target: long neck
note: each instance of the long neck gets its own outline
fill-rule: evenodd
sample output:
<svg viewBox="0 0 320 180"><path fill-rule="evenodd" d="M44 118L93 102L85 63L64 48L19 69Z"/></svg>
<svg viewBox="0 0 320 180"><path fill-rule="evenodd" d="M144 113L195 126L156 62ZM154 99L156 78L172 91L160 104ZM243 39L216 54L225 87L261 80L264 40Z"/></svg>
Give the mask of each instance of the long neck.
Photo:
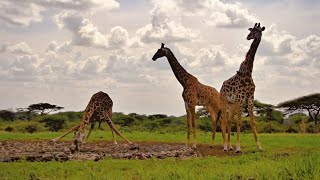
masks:
<svg viewBox="0 0 320 180"><path fill-rule="evenodd" d="M261 37L257 38L255 38L251 45L249 50L246 55L246 58L242 63L239 70L241 72L247 72L251 73L253 68L254 59L256 52L261 40Z"/></svg>
<svg viewBox="0 0 320 180"><path fill-rule="evenodd" d="M182 86L184 87L187 85L187 81L190 77L194 77L186 71L180 64L177 60L174 55L171 51L172 50L168 49L167 50L166 56L171 67L173 71L175 76Z"/></svg>

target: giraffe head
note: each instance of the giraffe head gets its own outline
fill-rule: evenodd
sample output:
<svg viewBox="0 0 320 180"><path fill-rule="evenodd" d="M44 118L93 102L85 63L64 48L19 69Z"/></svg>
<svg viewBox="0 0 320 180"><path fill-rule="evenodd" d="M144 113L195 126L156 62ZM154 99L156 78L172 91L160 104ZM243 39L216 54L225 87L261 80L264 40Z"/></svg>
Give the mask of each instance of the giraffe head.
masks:
<svg viewBox="0 0 320 180"><path fill-rule="evenodd" d="M247 40L255 39L257 38L261 38L262 34L262 31L266 30L265 29L265 27L260 27L260 23L257 24L256 22L253 28L250 28L248 29L250 32L247 37Z"/></svg>
<svg viewBox="0 0 320 180"><path fill-rule="evenodd" d="M76 148L77 150L78 148L81 144L83 140L83 139L85 136L85 132L84 132L76 131L78 132L74 132L74 137L73 141Z"/></svg>
<svg viewBox="0 0 320 180"><path fill-rule="evenodd" d="M166 51L164 47L165 44L163 42L161 45L161 48L159 49L158 50L154 55L152 58L153 61L155 61L155 60L164 56L166 56Z"/></svg>

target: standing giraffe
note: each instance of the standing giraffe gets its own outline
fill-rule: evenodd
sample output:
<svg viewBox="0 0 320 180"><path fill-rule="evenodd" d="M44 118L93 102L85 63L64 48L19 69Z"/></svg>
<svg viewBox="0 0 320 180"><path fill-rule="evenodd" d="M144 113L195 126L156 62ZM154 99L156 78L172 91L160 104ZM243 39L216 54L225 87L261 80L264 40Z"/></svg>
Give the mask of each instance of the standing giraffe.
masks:
<svg viewBox="0 0 320 180"><path fill-rule="evenodd" d="M186 145L188 146L190 142L190 127L192 124L194 137L193 142L193 148L196 148L197 141L196 136L197 119L196 118L195 106L198 105L203 106L209 111L212 122L212 127L213 131L211 143L210 147L213 147L214 143L216 128L216 121L220 118L221 114L220 101L220 97L218 91L214 88L203 84L199 82L197 78L187 72L179 63L169 48L165 47L163 43L162 43L161 47L154 55L152 59L154 61L159 58L166 56L175 76L180 83L183 87L183 91L182 95L184 100L187 114L187 138ZM224 140L225 147L226 146L225 139ZM225 137L224 133L222 137Z"/></svg>
<svg viewBox="0 0 320 180"><path fill-rule="evenodd" d="M130 144L132 144L129 140L125 138L122 134L115 126L111 119L112 117L112 112L113 102L109 96L105 93L101 91L92 96L86 108L80 124L75 126L68 131L66 133L59 137L51 140L51 142L55 142L72 132L74 132L74 142L75 148L78 152L80 146L82 142L84 143L86 142L94 127L96 122L98 122L100 127L100 124L105 120L111 129L114 144L117 144L114 134L114 132L121 137ZM87 136L85 140L83 140L85 135L85 131L87 126L90 122L91 126Z"/></svg>
<svg viewBox="0 0 320 180"><path fill-rule="evenodd" d="M241 64L239 70L236 74L227 80L223 82L223 84L220 91L220 95L222 100L222 113L226 113L228 109L228 118L221 121L227 122L228 138L228 146L229 150L233 149L230 142L231 124L236 110L237 116L237 133L236 152L239 153L241 152L240 143L240 129L242 124L241 119L243 104L247 99L248 103L248 107L250 119L250 125L254 135L255 142L259 150L263 150L258 140L257 135L257 131L255 125L255 118L253 113L255 85L252 78L252 73L254 58L258 47L261 40L262 33L265 29L265 27L260 27L260 23L258 24L256 23L254 27L249 29L250 33L248 34L247 39L248 40L254 39L248 52L247 52L245 60Z"/></svg>

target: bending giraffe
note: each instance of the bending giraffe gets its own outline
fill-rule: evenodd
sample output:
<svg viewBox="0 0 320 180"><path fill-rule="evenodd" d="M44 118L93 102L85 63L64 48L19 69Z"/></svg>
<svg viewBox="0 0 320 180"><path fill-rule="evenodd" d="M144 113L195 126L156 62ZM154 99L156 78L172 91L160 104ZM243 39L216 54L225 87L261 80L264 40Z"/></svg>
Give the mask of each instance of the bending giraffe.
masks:
<svg viewBox="0 0 320 180"><path fill-rule="evenodd" d="M80 125L75 126L61 136L51 140L51 142L55 142L59 140L65 136L73 132L75 133L73 142L77 151L79 150L79 146L87 141L97 121L100 124L105 121L109 126L111 129L114 144L117 144L114 134L114 132L121 137L130 144L133 144L129 140L125 138L122 134L115 126L111 119L112 117L112 112L113 102L109 96L105 93L101 91L92 96L86 108L80 124ZM91 126L89 131L84 141L85 132L86 128L90 122Z"/></svg>
<svg viewBox="0 0 320 180"><path fill-rule="evenodd" d="M254 39L248 52L247 52L245 60L241 64L239 70L236 74L224 82L220 91L220 95L222 99L222 110L225 114L228 110L228 118L221 121L227 122L228 138L228 149L231 150L233 149L230 142L231 127L231 123L233 119L235 111L237 114L237 134L236 151L237 153L241 152L240 143L240 129L242 124L241 117L242 112L243 104L247 99L248 103L248 107L250 119L250 125L253 132L256 145L260 151L262 148L258 140L257 136L257 132L255 124L255 118L253 113L255 85L252 78L252 73L254 58L258 47L261 40L262 33L265 29L265 27L260 27L260 23L258 24L256 23L254 27L249 29L250 33L248 34L247 39L248 40Z"/></svg>
<svg viewBox="0 0 320 180"><path fill-rule="evenodd" d="M193 148L196 148L197 140L196 135L197 121L196 117L195 106L198 105L203 106L209 111L212 122L212 128L213 130L211 142L211 148L214 144L215 135L216 131L216 121L221 117L220 98L218 91L214 88L203 84L199 82L197 78L187 72L179 63L169 48L165 47L163 43L162 43L161 47L154 55L152 59L154 61L162 57L167 57L169 63L175 76L180 83L183 87L183 91L182 96L184 100L186 112L187 112L187 138L186 145L188 146L190 142L190 129L192 124L193 130ZM223 132L223 139L225 136L225 132ZM224 140L224 144L226 147L225 138Z"/></svg>

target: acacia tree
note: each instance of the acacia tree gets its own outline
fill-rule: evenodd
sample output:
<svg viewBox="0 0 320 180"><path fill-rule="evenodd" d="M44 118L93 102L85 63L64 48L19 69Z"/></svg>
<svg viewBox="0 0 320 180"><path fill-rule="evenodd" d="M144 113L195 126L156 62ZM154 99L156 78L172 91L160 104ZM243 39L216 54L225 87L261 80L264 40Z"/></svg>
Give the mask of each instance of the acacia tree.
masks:
<svg viewBox="0 0 320 180"><path fill-rule="evenodd" d="M57 111L62 109L65 107L59 107L61 106L54 105L47 103L39 103L37 104L32 104L28 106L30 107L26 108L31 112L40 113L42 115L47 114L51 112Z"/></svg>
<svg viewBox="0 0 320 180"><path fill-rule="evenodd" d="M279 103L277 107L280 108L284 109L286 113L292 113L306 110L311 118L314 120L315 124L317 124L317 116L319 115L320 109L320 93L314 93L316 94L312 94L296 98L297 99L294 99L280 103Z"/></svg>

